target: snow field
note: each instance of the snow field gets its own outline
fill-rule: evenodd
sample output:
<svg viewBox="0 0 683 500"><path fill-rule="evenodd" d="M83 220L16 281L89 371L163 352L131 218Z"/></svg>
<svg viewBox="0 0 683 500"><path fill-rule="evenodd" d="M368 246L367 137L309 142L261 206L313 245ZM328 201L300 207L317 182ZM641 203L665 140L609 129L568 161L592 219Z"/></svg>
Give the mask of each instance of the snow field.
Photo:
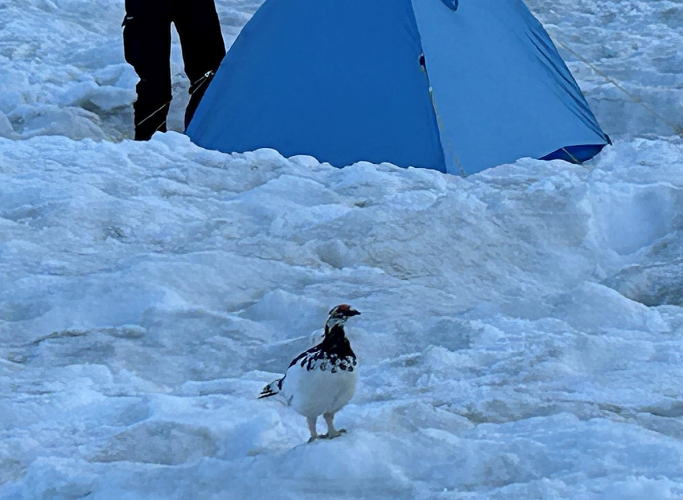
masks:
<svg viewBox="0 0 683 500"><path fill-rule="evenodd" d="M269 149L235 156L202 150L178 133L159 135L145 145L129 141L135 75L123 60L120 44L121 3L101 0L12 0L0 6L0 456L0 498L191 499L270 498L657 499L683 498L683 354L683 141L568 54L569 63L615 145L584 167L525 159L466 178L363 162L340 171L304 156L286 159ZM529 0L529 6L570 45L680 125L682 1ZM364 313L349 323L348 332L361 363L359 392L336 420L350 432L340 439L303 446L308 436L304 419L277 402L254 399L261 387L281 374L291 358L314 341L331 306L347 301ZM217 1L228 44L260 2ZM170 121L180 128L184 97L175 101ZM183 73L178 50L173 55L174 75ZM177 77L176 94L183 96L188 85Z"/></svg>
<svg viewBox="0 0 683 500"><path fill-rule="evenodd" d="M2 415L4 496L71 498L88 492L96 498L193 498L258 498L265 491L278 491L283 499L311 495L327 484L338 497L461 498L598 498L658 491L667 499L681 491L680 351L683 328L679 269L659 285L672 299L648 308L604 284L625 269L666 266L666 242L680 234L680 144L659 140L614 146L590 168L526 160L465 179L423 170L361 164L340 171L303 156L287 161L271 150L232 156L201 150L180 134L168 133L147 144L81 141L76 152L68 138L41 137L19 142L2 140L2 273L9 277L1 293L3 396L11 409ZM365 313L349 325L350 338L362 361L361 384L354 402L339 414L339 423L351 431L344 438L307 447L305 421L285 406L253 399L317 333L331 304L348 301ZM630 224L633 214L652 214L653 224ZM31 164L37 149L45 156Z"/></svg>

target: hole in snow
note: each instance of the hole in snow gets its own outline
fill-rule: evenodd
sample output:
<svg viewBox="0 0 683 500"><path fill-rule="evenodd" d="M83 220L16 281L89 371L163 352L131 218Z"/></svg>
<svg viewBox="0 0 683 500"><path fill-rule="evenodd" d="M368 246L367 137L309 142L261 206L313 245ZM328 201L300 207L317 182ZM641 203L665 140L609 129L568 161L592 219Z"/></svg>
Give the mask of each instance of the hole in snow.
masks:
<svg viewBox="0 0 683 500"><path fill-rule="evenodd" d="M678 208L683 201L682 191L672 186L651 185L649 186L630 186L620 189L616 187L607 188L596 196L592 201L596 227L606 241L606 245L621 255L629 255L653 243L672 231Z"/></svg>

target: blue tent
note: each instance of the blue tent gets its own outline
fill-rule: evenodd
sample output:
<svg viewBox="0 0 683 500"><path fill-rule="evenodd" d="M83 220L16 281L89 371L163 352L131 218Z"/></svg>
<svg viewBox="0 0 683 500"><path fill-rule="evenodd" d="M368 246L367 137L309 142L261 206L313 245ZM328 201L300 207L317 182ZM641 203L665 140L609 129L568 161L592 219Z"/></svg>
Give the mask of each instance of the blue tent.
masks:
<svg viewBox="0 0 683 500"><path fill-rule="evenodd" d="M598 124L581 91L542 26L521 0L266 0L230 48L186 132L197 145L226 152L242 152L268 147L288 156L305 154L340 167L362 160L428 168L456 174L469 174L523 157L585 161L599 152L610 140Z"/></svg>

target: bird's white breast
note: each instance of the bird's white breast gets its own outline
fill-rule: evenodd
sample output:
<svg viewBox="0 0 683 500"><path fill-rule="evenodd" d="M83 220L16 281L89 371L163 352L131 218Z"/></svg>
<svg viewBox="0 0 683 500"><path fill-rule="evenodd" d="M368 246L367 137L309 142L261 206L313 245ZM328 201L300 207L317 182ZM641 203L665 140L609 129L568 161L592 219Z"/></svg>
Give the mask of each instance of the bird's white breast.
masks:
<svg viewBox="0 0 683 500"><path fill-rule="evenodd" d="M287 370L283 385L283 392L290 405L299 413L308 417L313 417L326 413L335 413L349 402L355 391L358 376L355 360L350 357L340 360L331 360L325 357L309 363L296 363ZM340 363L347 368L340 369Z"/></svg>

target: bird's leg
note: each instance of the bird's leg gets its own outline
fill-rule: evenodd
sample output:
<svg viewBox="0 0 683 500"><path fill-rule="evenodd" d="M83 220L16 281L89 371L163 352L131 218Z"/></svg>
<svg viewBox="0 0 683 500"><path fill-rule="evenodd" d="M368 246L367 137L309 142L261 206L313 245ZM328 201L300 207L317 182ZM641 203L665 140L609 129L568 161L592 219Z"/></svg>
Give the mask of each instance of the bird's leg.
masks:
<svg viewBox="0 0 683 500"><path fill-rule="evenodd" d="M316 427L316 423L317 417L307 417L307 420L308 426L311 436L308 441L310 443L317 439L319 437L317 433Z"/></svg>
<svg viewBox="0 0 683 500"><path fill-rule="evenodd" d="M335 430L333 421L334 417L334 413L325 413L323 414L327 427L328 431L326 434L319 436L322 438L332 439L338 437L347 431L344 429Z"/></svg>

